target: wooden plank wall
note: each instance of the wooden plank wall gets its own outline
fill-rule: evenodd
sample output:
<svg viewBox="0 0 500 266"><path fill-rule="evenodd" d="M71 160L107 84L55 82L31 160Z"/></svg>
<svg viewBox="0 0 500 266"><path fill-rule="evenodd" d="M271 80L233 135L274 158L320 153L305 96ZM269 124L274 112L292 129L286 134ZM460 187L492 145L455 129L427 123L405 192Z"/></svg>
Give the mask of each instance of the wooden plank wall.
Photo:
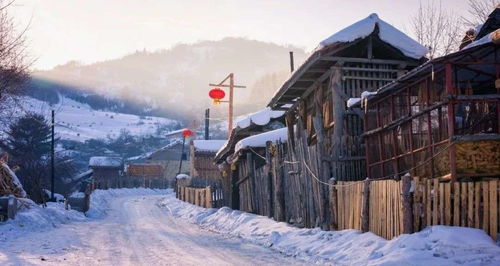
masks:
<svg viewBox="0 0 500 266"><path fill-rule="evenodd" d="M380 181L376 181L370 182L369 211L369 230L374 233L387 239L390 239L401 234L403 230L403 226L402 199L401 195L402 187L402 182L391 180L384 180Z"/></svg>
<svg viewBox="0 0 500 266"><path fill-rule="evenodd" d="M500 201L499 193L500 187L500 180L496 179L474 182L451 182L441 183L434 179L419 180L415 177L414 208L414 228L418 229L422 229L429 225L444 225L470 227L482 229L496 240L500 225L499 226L500 219L499 215Z"/></svg>
<svg viewBox="0 0 500 266"><path fill-rule="evenodd" d="M496 241L500 228L500 214L499 210L500 204L500 180L495 179L471 182L441 182L437 179L423 179L416 177L413 181L413 203L412 207L414 231L419 231L428 226L439 225L470 227L482 229ZM369 230L374 233L385 238L390 239L403 233L402 186L400 181L390 180L370 181L369 198ZM330 204L335 204L338 211L335 218L338 223L338 229L361 229L362 193L365 182L343 182L339 181L336 190L337 197L330 197Z"/></svg>
<svg viewBox="0 0 500 266"><path fill-rule="evenodd" d="M364 182L351 182L339 181L337 184L337 208L338 212L337 214L338 230L349 229L354 229L361 230L361 224L362 192L365 185Z"/></svg>
<svg viewBox="0 0 500 266"><path fill-rule="evenodd" d="M202 207L206 208L210 208L214 207L213 204L214 198L214 194L211 187L201 188L190 188L192 187L179 186L176 191L177 195L176 194L177 198L183 201Z"/></svg>
<svg viewBox="0 0 500 266"><path fill-rule="evenodd" d="M270 190L268 180L268 176L262 163L258 164L257 160L263 161L262 159L251 151L247 151L246 154L251 154L251 163L243 157L238 166L240 179L241 183L239 184L240 206L240 210L265 216L269 216L270 212L269 206L270 196Z"/></svg>

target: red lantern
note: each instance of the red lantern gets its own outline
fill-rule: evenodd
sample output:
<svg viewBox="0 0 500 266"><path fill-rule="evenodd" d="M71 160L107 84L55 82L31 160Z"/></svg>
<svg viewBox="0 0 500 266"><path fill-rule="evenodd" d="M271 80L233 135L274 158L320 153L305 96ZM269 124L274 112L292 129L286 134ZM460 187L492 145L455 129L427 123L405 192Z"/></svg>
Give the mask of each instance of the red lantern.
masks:
<svg viewBox="0 0 500 266"><path fill-rule="evenodd" d="M225 92L219 88L215 88L209 91L209 97L213 99L214 103L215 104L219 104L221 99L223 99L225 96Z"/></svg>
<svg viewBox="0 0 500 266"><path fill-rule="evenodd" d="M193 134L191 130L187 129L184 129L182 132L182 136L185 138L192 136L192 134Z"/></svg>

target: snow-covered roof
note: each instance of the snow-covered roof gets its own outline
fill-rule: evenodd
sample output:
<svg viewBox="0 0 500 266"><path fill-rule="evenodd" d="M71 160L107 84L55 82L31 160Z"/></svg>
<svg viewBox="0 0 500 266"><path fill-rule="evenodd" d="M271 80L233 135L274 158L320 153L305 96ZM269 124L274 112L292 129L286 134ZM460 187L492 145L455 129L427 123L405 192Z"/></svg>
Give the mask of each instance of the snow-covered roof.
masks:
<svg viewBox="0 0 500 266"><path fill-rule="evenodd" d="M426 55L428 51L427 48L411 38L388 23L380 19L377 14L373 13L366 18L355 23L339 31L321 42L316 50L321 49L334 43L351 42L357 39L369 36L374 30L376 25L378 25L380 39L398 49L405 55L412 58L419 59Z"/></svg>
<svg viewBox="0 0 500 266"><path fill-rule="evenodd" d="M226 142L226 140L193 140L193 144L194 148L195 151L217 152Z"/></svg>
<svg viewBox="0 0 500 266"><path fill-rule="evenodd" d="M235 153L243 149L257 147L265 147L268 141L274 142L279 141L286 142L288 137L287 131L288 131L286 127L251 136L243 139L236 143L235 148Z"/></svg>
<svg viewBox="0 0 500 266"><path fill-rule="evenodd" d="M89 161L89 166L92 167L121 167L123 163L122 158L120 157L112 157L98 156L94 156L96 157L91 157Z"/></svg>
<svg viewBox="0 0 500 266"><path fill-rule="evenodd" d="M462 50L464 50L477 46L488 43L495 42L499 42L500 40L500 29L498 29L486 35L480 39L473 42L464 47Z"/></svg>
<svg viewBox="0 0 500 266"><path fill-rule="evenodd" d="M286 113L283 111L275 111L268 107L265 108L257 112L249 114L245 116L239 118L236 122L236 127L242 128L246 128L250 126L251 124L262 125L260 126L265 125L269 123L273 118L278 118L284 115Z"/></svg>

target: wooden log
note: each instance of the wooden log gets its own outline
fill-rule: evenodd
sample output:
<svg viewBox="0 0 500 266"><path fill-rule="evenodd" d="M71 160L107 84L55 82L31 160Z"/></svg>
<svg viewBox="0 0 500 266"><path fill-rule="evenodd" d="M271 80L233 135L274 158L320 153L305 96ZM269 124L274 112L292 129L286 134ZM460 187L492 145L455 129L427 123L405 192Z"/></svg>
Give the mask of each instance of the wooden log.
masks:
<svg viewBox="0 0 500 266"><path fill-rule="evenodd" d="M265 174L267 178L268 192L268 202L267 206L268 210L268 217L270 218L274 217L275 213L274 206L274 199L273 170L273 162L271 157L272 151L271 152L272 147L271 142L267 140L266 145L266 164L265 168L266 172Z"/></svg>
<svg viewBox="0 0 500 266"><path fill-rule="evenodd" d="M412 196L410 191L411 187L411 176L409 175L404 175L401 180L402 184L403 214L403 232L404 234L408 234L413 233L413 219L412 200Z"/></svg>
<svg viewBox="0 0 500 266"><path fill-rule="evenodd" d="M498 184L497 186L498 181L496 180L492 180L488 182L489 184L490 214L490 229L489 233L490 235L493 239L495 241L497 240L498 230Z"/></svg>
<svg viewBox="0 0 500 266"><path fill-rule="evenodd" d="M361 231L364 232L368 232L370 227L369 226L369 219L370 221L369 212L369 208L370 188L370 180L366 179L363 185L362 200L362 204L361 225Z"/></svg>

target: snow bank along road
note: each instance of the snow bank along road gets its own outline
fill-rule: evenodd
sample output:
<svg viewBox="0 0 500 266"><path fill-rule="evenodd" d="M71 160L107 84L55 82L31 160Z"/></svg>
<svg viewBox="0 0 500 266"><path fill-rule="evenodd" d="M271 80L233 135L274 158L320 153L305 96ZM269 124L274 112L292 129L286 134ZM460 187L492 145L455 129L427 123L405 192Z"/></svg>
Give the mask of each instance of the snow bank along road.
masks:
<svg viewBox="0 0 500 266"><path fill-rule="evenodd" d="M32 227L34 232L22 231L17 232L16 226L11 226L8 231L0 229L0 265L171 265L240 265L299 264L303 263L264 247L240 239L208 231L183 219L175 218L167 207L160 208L157 203L166 197L163 193L125 193L111 197L97 197L101 204L108 206L99 213L90 213L90 219L83 218L79 221L73 221L57 225L57 221L51 221L56 226L40 227L28 223L22 226ZM37 218L35 214L30 218Z"/></svg>

